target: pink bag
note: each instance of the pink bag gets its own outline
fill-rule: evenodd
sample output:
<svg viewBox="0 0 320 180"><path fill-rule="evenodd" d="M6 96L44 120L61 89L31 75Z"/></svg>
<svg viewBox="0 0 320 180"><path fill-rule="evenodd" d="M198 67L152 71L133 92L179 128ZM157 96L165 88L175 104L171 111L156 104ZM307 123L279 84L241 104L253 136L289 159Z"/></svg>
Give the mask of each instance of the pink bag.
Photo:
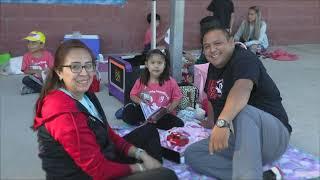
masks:
<svg viewBox="0 0 320 180"><path fill-rule="evenodd" d="M199 101L202 102L203 102L204 99L207 99L207 96L205 92L204 93L204 89L206 81L207 75L209 64L210 63L205 63L207 64L200 64L194 65L194 86L198 88L199 92Z"/></svg>

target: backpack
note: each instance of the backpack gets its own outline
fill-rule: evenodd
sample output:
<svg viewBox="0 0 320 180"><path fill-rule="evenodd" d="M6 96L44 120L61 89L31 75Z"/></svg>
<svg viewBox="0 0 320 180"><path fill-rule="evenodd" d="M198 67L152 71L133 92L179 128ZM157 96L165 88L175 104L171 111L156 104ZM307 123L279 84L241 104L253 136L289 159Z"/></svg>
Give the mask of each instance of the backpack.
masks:
<svg viewBox="0 0 320 180"><path fill-rule="evenodd" d="M199 92L198 88L192 85L193 84L185 83L180 83L178 84L183 95L183 96L177 108L178 111L181 110L185 109L187 107L191 107L195 108L195 106L199 97Z"/></svg>

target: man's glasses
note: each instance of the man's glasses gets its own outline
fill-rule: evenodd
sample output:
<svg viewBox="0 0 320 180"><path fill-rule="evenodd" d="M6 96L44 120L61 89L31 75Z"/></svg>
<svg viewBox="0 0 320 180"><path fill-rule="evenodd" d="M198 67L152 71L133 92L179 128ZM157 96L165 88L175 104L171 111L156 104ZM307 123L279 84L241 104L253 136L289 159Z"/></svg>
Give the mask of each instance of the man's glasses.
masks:
<svg viewBox="0 0 320 180"><path fill-rule="evenodd" d="M69 67L71 71L71 72L75 73L79 73L81 72L83 68L88 72L92 72L95 71L95 64L91 62L85 63L86 64L82 66L80 62L75 62L73 63L69 64L71 65L64 65L60 67Z"/></svg>

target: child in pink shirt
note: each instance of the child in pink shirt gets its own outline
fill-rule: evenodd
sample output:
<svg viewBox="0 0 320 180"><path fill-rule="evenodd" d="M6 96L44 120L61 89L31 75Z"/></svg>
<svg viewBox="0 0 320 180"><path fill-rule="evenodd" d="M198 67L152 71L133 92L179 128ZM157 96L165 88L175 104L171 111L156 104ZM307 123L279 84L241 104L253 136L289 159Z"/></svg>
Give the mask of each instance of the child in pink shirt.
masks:
<svg viewBox="0 0 320 180"><path fill-rule="evenodd" d="M53 66L54 59L52 55L48 50L47 52L44 48L46 36L41 32L37 31L31 31L28 36L24 38L24 39L28 41L27 48L28 48L28 52L24 54L22 63L21 70L26 75L23 79L22 81L24 85L22 89L21 94L35 93L39 93L41 91L43 82L49 68Z"/></svg>
<svg viewBox="0 0 320 180"><path fill-rule="evenodd" d="M179 103L182 97L182 94L178 85L176 81L169 75L170 61L166 54L162 52L158 49L154 49L149 52L146 56L145 66L146 65L145 70L139 79L137 79L130 93L130 97L133 102L125 106L123 116L123 120L127 123L133 125L138 125L145 121L143 113L139 105L142 101L154 108L165 107L170 112L158 120L156 124L157 128L167 130L173 127L183 127L184 125L182 120L175 116L175 110ZM149 98L141 97L147 95Z"/></svg>
<svg viewBox="0 0 320 180"><path fill-rule="evenodd" d="M150 25L151 23L151 14L150 12L147 16L147 21L149 26L148 27L145 33L144 40L144 49L143 53L146 54L151 48L151 42L152 34ZM164 35L160 36L159 35L158 26L159 28L160 22L160 15L158 14L156 14L156 21L157 33L156 37L157 36L156 42L157 44L160 43L165 36Z"/></svg>

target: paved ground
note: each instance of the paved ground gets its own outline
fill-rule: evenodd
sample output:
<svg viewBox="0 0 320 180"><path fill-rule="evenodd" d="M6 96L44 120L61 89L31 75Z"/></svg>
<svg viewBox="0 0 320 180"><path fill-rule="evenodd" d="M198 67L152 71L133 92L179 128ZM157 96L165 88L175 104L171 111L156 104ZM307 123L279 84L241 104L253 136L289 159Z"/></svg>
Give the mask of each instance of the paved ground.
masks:
<svg viewBox="0 0 320 180"><path fill-rule="evenodd" d="M269 73L277 84L282 94L284 104L287 110L293 129L291 140L291 144L305 151L313 154L319 157L320 153L320 124L319 120L320 114L319 106L320 98L319 92L320 88L320 44L315 45L300 45L284 47L288 51L300 55L300 60L292 62L282 62L265 59L263 61ZM32 123L34 104L37 97L35 94L22 96L19 95L21 76L14 76L6 77L0 75L0 171L0 179L43 179L44 175L41 169L40 159L37 156L37 149L36 134L29 128ZM109 96L105 87L102 92L97 94L106 112L108 118L111 123L121 123L113 117L114 112L122 105L114 98Z"/></svg>

